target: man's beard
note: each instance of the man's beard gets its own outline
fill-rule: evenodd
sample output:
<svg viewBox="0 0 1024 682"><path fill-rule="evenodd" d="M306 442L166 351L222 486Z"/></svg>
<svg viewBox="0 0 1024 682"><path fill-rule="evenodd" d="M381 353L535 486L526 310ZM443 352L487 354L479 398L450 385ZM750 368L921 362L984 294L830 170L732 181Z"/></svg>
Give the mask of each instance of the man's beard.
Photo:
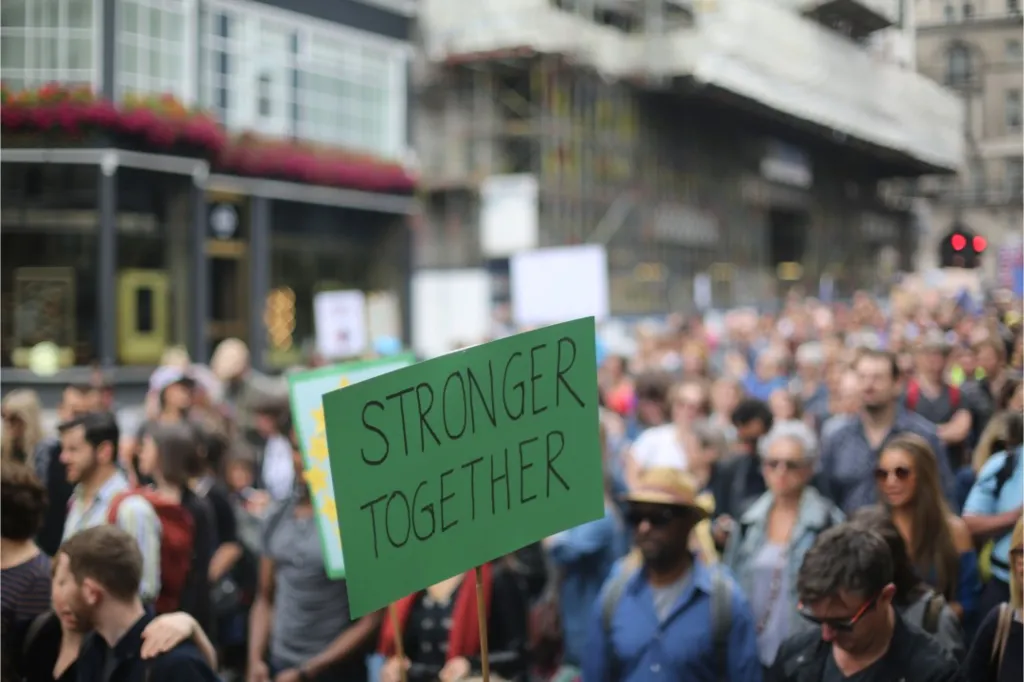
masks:
<svg viewBox="0 0 1024 682"><path fill-rule="evenodd" d="M890 403L886 402L881 402L869 404L864 402L863 407L865 411L873 416L876 416L886 411L890 407Z"/></svg>

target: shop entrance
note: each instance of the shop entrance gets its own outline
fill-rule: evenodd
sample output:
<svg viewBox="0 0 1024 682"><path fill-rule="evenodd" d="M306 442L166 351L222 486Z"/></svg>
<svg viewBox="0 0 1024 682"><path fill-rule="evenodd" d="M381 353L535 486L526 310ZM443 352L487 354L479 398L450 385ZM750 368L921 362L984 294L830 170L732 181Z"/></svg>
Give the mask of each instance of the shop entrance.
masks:
<svg viewBox="0 0 1024 682"><path fill-rule="evenodd" d="M234 337L247 342L249 315L249 261L248 246L245 241L230 239L209 239L206 244L206 253L209 270L209 319L207 325L207 340L210 348L214 348L224 339Z"/></svg>

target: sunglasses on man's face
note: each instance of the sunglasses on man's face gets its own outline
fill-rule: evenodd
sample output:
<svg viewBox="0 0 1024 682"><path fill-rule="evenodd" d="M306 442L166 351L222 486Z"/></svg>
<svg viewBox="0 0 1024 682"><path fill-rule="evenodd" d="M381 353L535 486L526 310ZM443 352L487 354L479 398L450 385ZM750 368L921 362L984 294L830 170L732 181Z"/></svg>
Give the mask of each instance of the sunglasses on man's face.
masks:
<svg viewBox="0 0 1024 682"><path fill-rule="evenodd" d="M1011 559L1019 559L1024 558L1024 548L1014 548L1009 550L1009 555Z"/></svg>
<svg viewBox="0 0 1024 682"><path fill-rule="evenodd" d="M783 470L787 472L795 472L803 468L803 463L798 461L774 459L763 459L762 464L771 471Z"/></svg>
<svg viewBox="0 0 1024 682"><path fill-rule="evenodd" d="M848 632L852 631L858 622L863 618L866 613L876 605L881 594L881 592L866 602L856 613L854 613L851 617L843 619L831 618L819 618L809 611L802 603L798 604L798 611L804 619L819 626L827 626L833 630L840 632Z"/></svg>
<svg viewBox="0 0 1024 682"><path fill-rule="evenodd" d="M906 467L897 467L890 469L880 467L875 469L874 475L877 482L882 483L886 482L892 477L901 482L908 480L911 474L911 470Z"/></svg>
<svg viewBox="0 0 1024 682"><path fill-rule="evenodd" d="M645 520L653 527L660 528L668 525L675 520L683 518L685 511L681 509L666 506L662 508L651 507L649 508L631 508L626 511L626 521L633 527L639 527Z"/></svg>

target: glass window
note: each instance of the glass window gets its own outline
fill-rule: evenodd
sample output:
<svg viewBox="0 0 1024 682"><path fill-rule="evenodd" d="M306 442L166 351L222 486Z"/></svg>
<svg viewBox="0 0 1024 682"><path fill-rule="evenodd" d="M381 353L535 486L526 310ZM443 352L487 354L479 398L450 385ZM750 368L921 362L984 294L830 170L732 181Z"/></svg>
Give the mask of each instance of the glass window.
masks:
<svg viewBox="0 0 1024 682"><path fill-rule="evenodd" d="M207 106L221 110L222 121L230 128L251 128L271 135L295 133L301 138L391 158L400 158L405 150L405 114L394 109L405 106L406 71L403 51L321 23L314 28L299 20L292 24L278 16L270 21L254 12L238 14L227 8L213 7L204 22L205 75L202 95ZM228 78L228 65L234 69Z"/></svg>
<svg viewBox="0 0 1024 682"><path fill-rule="evenodd" d="M946 84L955 87L962 87L968 85L973 78L973 67L971 54L967 46L960 44L955 44L949 48L947 55L946 78Z"/></svg>
<svg viewBox="0 0 1024 682"><path fill-rule="evenodd" d="M191 3L181 0L121 0L119 7L118 49L117 54L118 90L122 96L129 94L172 94L187 103L192 99L192 75L189 69L188 46L185 29L187 17L192 10Z"/></svg>
<svg viewBox="0 0 1024 682"><path fill-rule="evenodd" d="M1014 62L1019 62L1022 58L1022 44L1020 40L1014 39L1006 40L1005 47L1005 57L1007 61Z"/></svg>
<svg viewBox="0 0 1024 682"><path fill-rule="evenodd" d="M1005 120L1008 131L1016 131L1021 129L1022 110L1021 89L1011 89L1006 91L1005 98Z"/></svg>
<svg viewBox="0 0 1024 682"><path fill-rule="evenodd" d="M95 14L99 0L4 0L0 9L0 47L2 54L0 61L0 79L13 87L30 87L52 82L89 83L95 87L100 80L93 56L96 46Z"/></svg>
<svg viewBox="0 0 1024 682"><path fill-rule="evenodd" d="M1020 158L1012 158L1005 161L1005 180L1008 190L1012 197L1019 198L1024 192L1024 159Z"/></svg>
<svg viewBox="0 0 1024 682"><path fill-rule="evenodd" d="M4 198L0 231L0 358L2 366L24 365L23 352L40 342L48 341L67 351L76 365L86 365L96 359L97 278L96 257L98 248L95 206L96 202L97 172L95 167L15 164L0 166L0 181Z"/></svg>

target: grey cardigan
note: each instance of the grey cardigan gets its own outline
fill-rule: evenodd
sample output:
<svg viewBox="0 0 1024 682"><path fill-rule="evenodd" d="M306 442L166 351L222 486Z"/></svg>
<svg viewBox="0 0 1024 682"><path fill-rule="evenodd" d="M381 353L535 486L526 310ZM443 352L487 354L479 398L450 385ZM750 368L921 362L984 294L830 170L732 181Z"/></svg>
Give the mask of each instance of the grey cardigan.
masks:
<svg viewBox="0 0 1024 682"><path fill-rule="evenodd" d="M797 608L798 598L796 591L797 575L805 555L821 532L844 521L846 517L839 508L810 485L804 491L801 498L796 524L792 532L787 558L788 594L780 596L792 611L790 621L792 630L788 635L795 634L803 629L802 624L808 622L798 616ZM738 525L730 536L725 549L724 561L745 593L751 594L753 579L752 562L766 541L766 524L775 499L770 490L755 501L742 517Z"/></svg>

